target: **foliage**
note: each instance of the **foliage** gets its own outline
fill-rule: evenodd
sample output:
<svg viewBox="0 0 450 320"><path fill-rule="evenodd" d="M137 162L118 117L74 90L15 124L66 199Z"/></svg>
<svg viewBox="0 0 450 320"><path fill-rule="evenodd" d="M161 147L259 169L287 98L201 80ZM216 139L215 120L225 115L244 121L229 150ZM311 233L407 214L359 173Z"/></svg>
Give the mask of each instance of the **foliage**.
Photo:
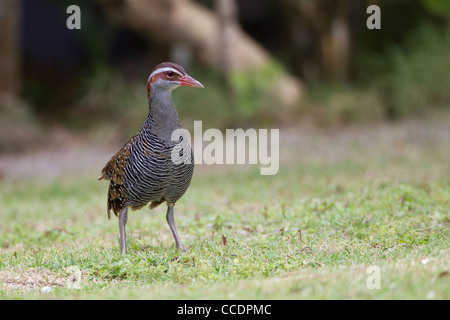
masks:
<svg viewBox="0 0 450 320"><path fill-rule="evenodd" d="M231 84L237 97L236 102L239 116L248 117L253 117L259 113L264 113L274 107L276 97L274 92L272 91L283 67L274 61L270 63L263 66L258 70L234 71L231 76Z"/></svg>
<svg viewBox="0 0 450 320"><path fill-rule="evenodd" d="M422 0L422 3L426 9L435 14L440 15L447 17L450 17L450 3L449 1L435 0Z"/></svg>
<svg viewBox="0 0 450 320"><path fill-rule="evenodd" d="M404 50L397 47L391 47L388 53L391 69L387 75L379 78L379 85L386 104L387 114L393 117L397 117L422 114L428 110L450 107L450 92L447 84L450 83L450 57L446 52L450 45L450 28L443 31L428 26L418 29L408 40Z"/></svg>

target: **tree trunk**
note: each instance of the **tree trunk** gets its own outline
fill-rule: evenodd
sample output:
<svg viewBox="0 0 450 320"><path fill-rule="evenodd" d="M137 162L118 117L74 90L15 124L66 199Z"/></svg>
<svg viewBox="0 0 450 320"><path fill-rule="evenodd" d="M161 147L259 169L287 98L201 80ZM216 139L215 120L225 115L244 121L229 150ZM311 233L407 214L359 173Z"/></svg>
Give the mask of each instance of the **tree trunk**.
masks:
<svg viewBox="0 0 450 320"><path fill-rule="evenodd" d="M232 68L232 58L231 58L233 49L231 46L230 31L237 26L237 10L235 0L215 0L216 13L219 19L217 44L221 55L220 58L219 69L222 75L223 85L229 99L227 100L229 109L231 110L235 109L236 103L236 93L233 87L231 78Z"/></svg>
<svg viewBox="0 0 450 320"><path fill-rule="evenodd" d="M346 82L348 75L348 64L350 44L350 32L348 24L348 11L352 1L346 0L324 0L320 1L310 0L299 1L291 0L281 0L290 30L293 46L291 50L294 67L298 73L308 80L317 80L317 78L341 82Z"/></svg>
<svg viewBox="0 0 450 320"><path fill-rule="evenodd" d="M20 37L19 32L21 0L0 0L0 105L16 97L18 93L20 85L20 56L19 41Z"/></svg>

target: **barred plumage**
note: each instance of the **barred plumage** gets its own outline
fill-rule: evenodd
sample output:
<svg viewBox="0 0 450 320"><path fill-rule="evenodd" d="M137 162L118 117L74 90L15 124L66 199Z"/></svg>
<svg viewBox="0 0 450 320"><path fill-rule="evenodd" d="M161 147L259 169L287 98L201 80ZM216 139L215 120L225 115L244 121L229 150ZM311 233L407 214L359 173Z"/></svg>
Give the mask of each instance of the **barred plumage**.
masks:
<svg viewBox="0 0 450 320"><path fill-rule="evenodd" d="M193 161L189 164L185 164L175 165L171 159L171 154L174 144L170 144L161 140L156 136L149 132L144 132L137 136L135 141L131 146L131 150L124 173L124 181L123 185L126 191L127 197L127 205L133 208L139 208L150 202L161 203L165 201L169 203L175 203L185 192L191 180L194 168Z"/></svg>
<svg viewBox="0 0 450 320"><path fill-rule="evenodd" d="M175 164L171 157L173 148L177 145L189 143L185 137L176 142L171 140L173 131L181 128L180 121L171 97L171 91L181 85L203 87L200 83L187 75L181 66L171 63L162 63L155 68L148 81L149 114L141 130L122 147L110 160L105 166L99 179L105 179L110 180L107 208L109 218L111 209L119 219L122 253L126 252L125 239L125 227L128 207L138 209L150 203L150 209L166 201L168 205L167 220L172 231L178 249L185 250L177 234L173 220L173 207L175 203L185 192L190 184L194 168L193 155L190 151L190 163ZM183 148L183 150L190 150L190 148Z"/></svg>

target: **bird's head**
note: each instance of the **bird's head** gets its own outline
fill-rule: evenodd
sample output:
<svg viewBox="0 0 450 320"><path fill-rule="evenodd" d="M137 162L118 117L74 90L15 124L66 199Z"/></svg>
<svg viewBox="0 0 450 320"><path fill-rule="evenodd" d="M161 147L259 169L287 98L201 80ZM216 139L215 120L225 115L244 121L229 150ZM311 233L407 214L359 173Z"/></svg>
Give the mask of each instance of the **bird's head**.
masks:
<svg viewBox="0 0 450 320"><path fill-rule="evenodd" d="M172 90L180 86L188 86L192 87L205 88L202 84L193 78L188 75L185 71L183 67L177 64L169 62L164 62L155 67L148 79L147 86L147 92L149 97L151 89L159 89Z"/></svg>

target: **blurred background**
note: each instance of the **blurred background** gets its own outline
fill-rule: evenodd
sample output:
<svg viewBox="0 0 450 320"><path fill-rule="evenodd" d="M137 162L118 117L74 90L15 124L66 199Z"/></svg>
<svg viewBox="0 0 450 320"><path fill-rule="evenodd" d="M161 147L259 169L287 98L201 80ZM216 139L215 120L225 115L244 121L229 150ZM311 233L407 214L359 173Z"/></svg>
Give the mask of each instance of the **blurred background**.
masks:
<svg viewBox="0 0 450 320"><path fill-rule="evenodd" d="M450 1L441 0L199 0L0 0L0 160L0 176L7 176L15 165L26 171L23 163L17 164L17 156L55 147L60 153L71 150L70 146L84 143L96 150L114 150L139 130L147 115L146 80L153 68L162 61L172 61L182 64L188 73L206 85L204 90L178 89L173 96L185 128L191 129L195 120L202 120L204 129L211 127L222 128L253 127L335 129L415 119L416 123L433 116L449 115L450 109ZM381 29L368 30L366 23L371 14L365 12L372 3L381 8ZM66 24L73 12L65 12L72 3L78 5L81 11L81 29L68 29ZM78 161L90 164L94 159L86 158Z"/></svg>

